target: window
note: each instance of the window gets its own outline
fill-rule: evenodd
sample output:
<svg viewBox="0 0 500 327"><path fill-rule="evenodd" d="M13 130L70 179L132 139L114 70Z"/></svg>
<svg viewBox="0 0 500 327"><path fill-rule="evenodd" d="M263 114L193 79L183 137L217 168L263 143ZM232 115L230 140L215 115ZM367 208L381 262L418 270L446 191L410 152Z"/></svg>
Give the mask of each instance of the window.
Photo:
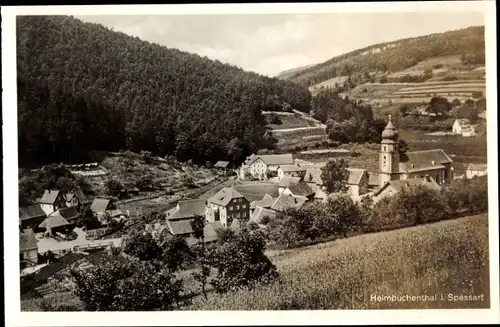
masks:
<svg viewBox="0 0 500 327"><path fill-rule="evenodd" d="M245 209L246 208L246 204L242 204L242 208Z"/></svg>
<svg viewBox="0 0 500 327"><path fill-rule="evenodd" d="M233 210L233 206L229 206L228 209L228 211L232 211Z"/></svg>
<svg viewBox="0 0 500 327"><path fill-rule="evenodd" d="M243 212L243 217L247 217L247 212Z"/></svg>
<svg viewBox="0 0 500 327"><path fill-rule="evenodd" d="M239 210L239 205L236 205L236 210Z"/></svg>
<svg viewBox="0 0 500 327"><path fill-rule="evenodd" d="M386 146L384 146L383 149L383 151L386 151Z"/></svg>

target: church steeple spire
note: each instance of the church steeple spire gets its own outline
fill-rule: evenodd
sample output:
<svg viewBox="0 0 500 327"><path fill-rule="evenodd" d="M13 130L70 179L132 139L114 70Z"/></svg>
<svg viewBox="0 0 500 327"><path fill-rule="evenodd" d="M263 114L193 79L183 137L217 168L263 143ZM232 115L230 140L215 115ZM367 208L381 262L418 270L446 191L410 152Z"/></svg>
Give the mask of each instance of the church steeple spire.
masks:
<svg viewBox="0 0 500 327"><path fill-rule="evenodd" d="M398 139L399 134L396 129L392 123L391 119L391 115L389 115L389 119L388 123L385 128L382 134L382 139L385 140L390 140L397 141Z"/></svg>
<svg viewBox="0 0 500 327"><path fill-rule="evenodd" d="M398 138L399 135L391 120L391 115L389 115L389 120L382 134L382 138L380 156L379 168L380 188L389 181L399 178L399 163Z"/></svg>

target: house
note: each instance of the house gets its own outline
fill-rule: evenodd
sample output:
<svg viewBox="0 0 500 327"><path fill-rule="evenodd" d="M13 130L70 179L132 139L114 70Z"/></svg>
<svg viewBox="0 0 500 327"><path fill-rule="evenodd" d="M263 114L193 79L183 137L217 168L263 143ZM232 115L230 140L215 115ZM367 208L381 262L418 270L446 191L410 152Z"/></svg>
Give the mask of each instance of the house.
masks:
<svg viewBox="0 0 500 327"><path fill-rule="evenodd" d="M299 183L301 181L301 177L294 177L284 176L280 181L278 185L278 194L280 194L286 189L292 185L295 184Z"/></svg>
<svg viewBox="0 0 500 327"><path fill-rule="evenodd" d="M229 162L227 161L219 161L213 166L218 170L219 174L227 175L227 169L229 165Z"/></svg>
<svg viewBox="0 0 500 327"><path fill-rule="evenodd" d="M280 180L284 178L285 176L288 177L298 177L302 178L305 174L306 170L305 168L295 164L291 164L293 165L282 165L278 167L278 179Z"/></svg>
<svg viewBox="0 0 500 327"><path fill-rule="evenodd" d="M321 177L322 171L320 167L313 167L315 168L308 169L303 179L304 182L306 182L315 194L314 196L314 200L320 202L327 198L326 188L323 186L323 182Z"/></svg>
<svg viewBox="0 0 500 327"><path fill-rule="evenodd" d="M207 200L205 210L205 217L210 222L220 222L223 227L229 227L233 219L241 219L247 222L250 216L250 203L246 198L233 187L225 187L216 194Z"/></svg>
<svg viewBox="0 0 500 327"><path fill-rule="evenodd" d="M378 173L374 172L368 172L368 188L369 190L373 190L378 189L379 185L379 177Z"/></svg>
<svg viewBox="0 0 500 327"><path fill-rule="evenodd" d="M398 139L399 134L392 123L389 114L389 122L382 133L381 150L379 154L379 188L382 188L387 182L395 180L420 179L430 175L439 185L452 182L452 159L441 149L407 152L400 152Z"/></svg>
<svg viewBox="0 0 500 327"><path fill-rule="evenodd" d="M263 198L260 200L251 202L250 205L250 209L253 215L253 211L257 208L259 207L268 209L271 208L271 207L275 200L271 195L267 194L265 194Z"/></svg>
<svg viewBox="0 0 500 327"><path fill-rule="evenodd" d="M187 200L179 201L176 207L166 211L165 214L166 219L170 221L189 220L197 216L205 216L205 201L202 199L196 199L194 200Z"/></svg>
<svg viewBox="0 0 500 327"><path fill-rule="evenodd" d="M179 220L175 221L167 220L167 222L166 222L168 230L172 235L187 238L192 235L193 231L191 225L191 221L189 220Z"/></svg>
<svg viewBox="0 0 500 327"><path fill-rule="evenodd" d="M26 229L31 228L36 229L38 226L47 216L44 210L42 208L40 203L33 204L19 208L19 212L20 224L22 229Z"/></svg>
<svg viewBox="0 0 500 327"><path fill-rule="evenodd" d="M90 207L91 211L98 215L102 215L105 211L112 210L116 210L116 205L115 205L113 200L109 198L101 198L97 197L99 198L94 198Z"/></svg>
<svg viewBox="0 0 500 327"><path fill-rule="evenodd" d="M369 186L369 177L368 173L365 169L355 168L348 168L349 174L347 185L349 189L349 192L353 200L359 200L360 195L364 194L368 192Z"/></svg>
<svg viewBox="0 0 500 327"><path fill-rule="evenodd" d="M91 203L82 191L78 189L79 190L74 190L73 192L67 193L63 195L66 202L66 207L76 207L79 209L86 207Z"/></svg>
<svg viewBox="0 0 500 327"><path fill-rule="evenodd" d="M80 214L77 210L76 207L65 207L67 208L62 208L50 214L48 217L60 216L61 217L71 224L76 224L79 218L80 218Z"/></svg>
<svg viewBox="0 0 500 327"><path fill-rule="evenodd" d="M24 229L20 234L20 262L21 270L29 266L34 266L38 264L38 241L33 230L31 229Z"/></svg>
<svg viewBox="0 0 500 327"><path fill-rule="evenodd" d="M304 204L304 203L308 201L308 198L301 196L297 196L283 193L278 196L278 197L273 204L272 203L271 209L277 212L283 212L287 210L288 209L297 209L301 208Z"/></svg>
<svg viewBox="0 0 500 327"><path fill-rule="evenodd" d="M285 165L293 165L294 162L292 154L266 155L252 155L246 159L242 166L240 170L240 178L245 179L247 173L255 179L264 180L268 179L268 171L274 174L278 174L278 167Z"/></svg>
<svg viewBox="0 0 500 327"><path fill-rule="evenodd" d="M260 225L266 223L266 220L273 219L276 217L276 211L272 210L271 209L258 206L253 212L250 218L250 221L254 222Z"/></svg>
<svg viewBox="0 0 500 327"><path fill-rule="evenodd" d="M379 189L373 193L373 199L374 203L375 203L386 197L395 195L399 192L405 187L420 186L424 186L437 191L441 189L440 185L431 177L427 176L427 177L417 179L397 180L393 180L389 181L383 186Z"/></svg>
<svg viewBox="0 0 500 327"><path fill-rule="evenodd" d="M42 196L38 202L39 202L43 211L48 215L57 210L60 208L62 208L66 207L66 201L64 198L63 194L57 190L45 190L44 194Z"/></svg>
<svg viewBox="0 0 500 327"><path fill-rule="evenodd" d="M470 164L467 166L466 173L466 178L469 179L470 179L476 176L478 177L487 175L487 164Z"/></svg>
<svg viewBox="0 0 500 327"><path fill-rule="evenodd" d="M65 232L73 227L73 225L60 215L54 215L46 218L38 227L38 228L43 229L50 235L52 235L58 232L60 233L64 233Z"/></svg>
<svg viewBox="0 0 500 327"><path fill-rule="evenodd" d="M309 185L303 181L299 181L298 183L294 183L290 185L285 189L283 191L281 194L285 194L304 197L308 199L309 200L313 200L314 198L315 193Z"/></svg>
<svg viewBox="0 0 500 327"><path fill-rule="evenodd" d="M475 130L468 119L456 119L453 124L452 129L453 133L456 134L461 134L462 136L466 136L466 137L475 135Z"/></svg>

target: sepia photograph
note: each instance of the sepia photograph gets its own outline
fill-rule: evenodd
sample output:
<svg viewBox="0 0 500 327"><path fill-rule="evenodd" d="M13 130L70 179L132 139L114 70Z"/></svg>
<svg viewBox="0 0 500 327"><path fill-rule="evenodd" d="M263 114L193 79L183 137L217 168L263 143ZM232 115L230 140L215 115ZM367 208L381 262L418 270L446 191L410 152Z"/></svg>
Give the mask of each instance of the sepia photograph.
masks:
<svg viewBox="0 0 500 327"><path fill-rule="evenodd" d="M491 322L498 321L498 212L496 135L496 21L485 13L495 9L491 1L455 2L409 4L371 3L363 10L342 4L327 10L291 10L294 4L269 6L269 11L222 10L224 5L196 5L192 13L180 6L90 6L10 8L8 21L2 7L2 40L9 27L11 35L2 45L4 115L10 130L4 133L4 179L10 183L4 189L6 250L11 261L9 281L18 316L49 312L53 314L103 312L179 312L202 317L203 312L332 310L360 315L412 309L445 309L450 320L463 309L486 309ZM323 314L322 322L340 322ZM122 316L113 323L131 324ZM13 220L18 211L18 229Z"/></svg>

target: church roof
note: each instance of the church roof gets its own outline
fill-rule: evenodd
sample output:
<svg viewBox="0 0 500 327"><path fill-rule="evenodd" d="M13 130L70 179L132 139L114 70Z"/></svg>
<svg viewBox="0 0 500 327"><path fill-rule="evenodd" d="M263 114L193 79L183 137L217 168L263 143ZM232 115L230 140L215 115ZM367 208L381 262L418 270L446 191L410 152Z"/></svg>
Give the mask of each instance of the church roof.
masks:
<svg viewBox="0 0 500 327"><path fill-rule="evenodd" d="M382 139L387 140L391 140L396 141L398 138L399 134L396 129L392 123L391 119L391 115L389 115L389 121L384 130L382 133Z"/></svg>
<svg viewBox="0 0 500 327"><path fill-rule="evenodd" d="M408 152L400 155L400 171L405 172L423 171L426 170L442 169L445 168L441 165L451 163L454 161L441 149L437 149L433 150L429 150Z"/></svg>

